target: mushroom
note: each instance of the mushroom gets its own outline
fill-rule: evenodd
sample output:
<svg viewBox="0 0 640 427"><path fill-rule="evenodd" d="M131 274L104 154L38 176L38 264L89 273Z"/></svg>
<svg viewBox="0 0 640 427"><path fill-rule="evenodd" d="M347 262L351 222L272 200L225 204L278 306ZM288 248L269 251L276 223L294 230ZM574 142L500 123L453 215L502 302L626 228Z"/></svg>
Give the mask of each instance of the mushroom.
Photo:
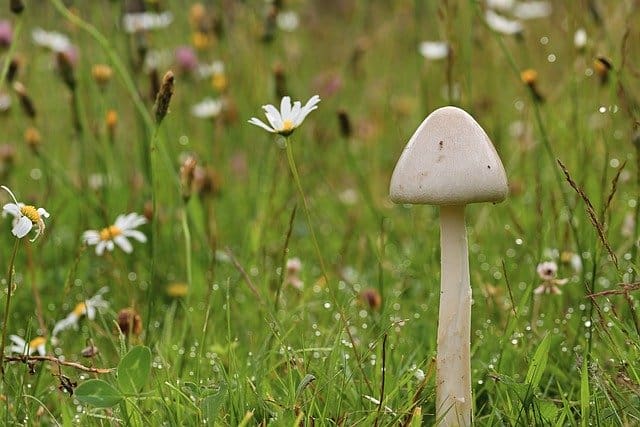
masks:
<svg viewBox="0 0 640 427"><path fill-rule="evenodd" d="M465 205L477 202L499 202L505 199L508 192L506 174L500 159L488 136L472 116L459 108L448 106L434 111L422 122L405 147L396 165L390 184L390 197L393 202L407 204L428 204L440 206L441 286L437 343L436 382L436 418L441 426L471 426L470 330L471 298L467 241L465 225Z"/></svg>

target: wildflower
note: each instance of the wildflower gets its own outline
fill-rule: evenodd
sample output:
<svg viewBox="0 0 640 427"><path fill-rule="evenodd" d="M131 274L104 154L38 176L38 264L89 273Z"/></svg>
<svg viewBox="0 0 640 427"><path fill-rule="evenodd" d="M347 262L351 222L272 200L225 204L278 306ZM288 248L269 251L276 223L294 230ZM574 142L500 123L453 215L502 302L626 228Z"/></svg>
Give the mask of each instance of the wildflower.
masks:
<svg viewBox="0 0 640 427"><path fill-rule="evenodd" d="M11 97L10 95L4 92L0 92L0 113L4 113L8 111L11 107L12 102Z"/></svg>
<svg viewBox="0 0 640 427"><path fill-rule="evenodd" d="M132 238L142 243L146 242L146 236L135 228L146 223L148 219L136 213L130 213L126 215L119 215L114 224L100 230L89 230L84 232L82 238L85 243L89 245L96 245L96 254L100 256L104 253L105 249L112 251L117 244L121 249L127 253L131 253L133 248L127 237Z"/></svg>
<svg viewBox="0 0 640 427"><path fill-rule="evenodd" d="M199 103L194 105L191 109L191 113L196 117L201 118L213 118L218 116L222 110L224 104L219 100L215 100L211 98L207 98Z"/></svg>
<svg viewBox="0 0 640 427"><path fill-rule="evenodd" d="M382 299L380 294L377 289L371 288L366 288L361 291L359 296L362 302L367 305L369 309L376 311L380 309L382 303Z"/></svg>
<svg viewBox="0 0 640 427"><path fill-rule="evenodd" d="M103 87L110 81L113 75L113 71L111 67L105 64L94 64L91 69L91 73L92 77L97 84Z"/></svg>
<svg viewBox="0 0 640 427"><path fill-rule="evenodd" d="M218 60L213 62L210 64L202 64L197 67L196 73L199 78L207 78L213 76L217 74L224 74L225 70L224 63Z"/></svg>
<svg viewBox="0 0 640 427"><path fill-rule="evenodd" d="M568 251L563 251L560 255L560 260L562 263L570 265L576 273L580 273L582 270L582 261L579 255L575 253Z"/></svg>
<svg viewBox="0 0 640 427"><path fill-rule="evenodd" d="M587 43L588 39L586 31L584 28L580 28L575 32L574 37L574 46L579 50L584 49Z"/></svg>
<svg viewBox="0 0 640 427"><path fill-rule="evenodd" d="M175 59L178 66L181 71L185 73L190 73L197 69L198 65L198 60L197 56L195 52L191 47L187 46L178 46L175 51Z"/></svg>
<svg viewBox="0 0 640 427"><path fill-rule="evenodd" d="M544 18L549 16L552 11L552 7L550 3L546 1L527 1L516 4L513 11L513 15L517 18L524 20L533 19Z"/></svg>
<svg viewBox="0 0 640 427"><path fill-rule="evenodd" d="M118 114L116 110L110 109L106 111L105 122L110 141L114 139L116 127L118 122Z"/></svg>
<svg viewBox="0 0 640 427"><path fill-rule="evenodd" d="M544 101L544 98L538 89L537 85L538 77L538 72L533 69L526 69L521 72L520 76L523 83L528 86L535 100L540 102Z"/></svg>
<svg viewBox="0 0 640 427"><path fill-rule="evenodd" d="M300 259L296 257L287 260L286 264L285 283L289 285L298 290L302 290L304 286L304 282L300 279L299 275L302 268L302 264Z"/></svg>
<svg viewBox="0 0 640 427"><path fill-rule="evenodd" d="M10 46L12 42L13 38L13 32L10 21L6 20L0 20L0 47L6 48Z"/></svg>
<svg viewBox="0 0 640 427"><path fill-rule="evenodd" d="M288 96L283 97L281 101L280 112L273 105L269 104L262 107L265 111L265 114L270 125L267 125L260 120L254 117L249 120L249 123L253 124L273 133L277 133L283 136L288 136L301 124L309 113L317 108L317 104L321 101L319 95L314 95L303 107L300 101L295 101L292 108L290 97Z"/></svg>
<svg viewBox="0 0 640 427"><path fill-rule="evenodd" d="M188 284L180 282L170 283L166 288L166 292L169 297L174 298L180 298L185 297L188 293Z"/></svg>
<svg viewBox="0 0 640 427"><path fill-rule="evenodd" d="M52 333L52 337L56 337L58 333L71 327L78 330L78 322L84 315L90 320L94 320L98 309L106 309L109 305L108 301L103 299L102 295L108 291L108 287L103 287L91 298L77 304L72 311L66 317L55 324Z"/></svg>
<svg viewBox="0 0 640 427"><path fill-rule="evenodd" d="M602 85L606 84L608 82L609 74L610 70L613 68L611 63L606 57L600 56L594 60L593 66L594 64L594 69L599 78Z"/></svg>
<svg viewBox="0 0 640 427"><path fill-rule="evenodd" d="M213 37L206 33L201 31L195 31L192 36L192 44L196 49L201 51L206 49L210 47L213 43Z"/></svg>
<svg viewBox="0 0 640 427"><path fill-rule="evenodd" d="M126 336L131 335L138 336L142 331L142 321L140 316L134 308L124 308L118 312L117 319L118 328L122 334Z"/></svg>
<svg viewBox="0 0 640 427"><path fill-rule="evenodd" d="M489 9L485 14L485 19L487 24L492 30L502 34L509 35L513 35L521 33L523 31L523 27L520 21L511 20Z"/></svg>
<svg viewBox="0 0 640 427"><path fill-rule="evenodd" d="M17 201L14 195L9 188L5 186L0 187L9 193L14 201L14 203L8 203L3 206L3 216L10 214L14 217L12 234L18 238L23 238L36 226L36 234L30 241L35 241L45 230L45 224L43 218L47 218L51 215L43 208L37 208L31 205L27 205Z"/></svg>
<svg viewBox="0 0 640 427"><path fill-rule="evenodd" d="M32 31L32 39L36 45L49 49L55 52L66 52L72 49L72 45L69 39L66 35L56 32L49 32L39 28L37 28Z"/></svg>
<svg viewBox="0 0 640 427"><path fill-rule="evenodd" d="M422 382L425 380L426 376L423 370L418 368L414 372L414 377L418 382Z"/></svg>
<svg viewBox="0 0 640 427"><path fill-rule="evenodd" d="M128 13L123 16L123 27L127 33L134 33L148 30L165 28L171 24L173 20L173 14L167 11L167 12L157 14L155 13Z"/></svg>
<svg viewBox="0 0 640 427"><path fill-rule="evenodd" d="M27 343L22 337L15 335L10 335L10 340L14 343L8 348L10 352L30 356L37 352L41 356L46 356L46 338L39 336L33 339Z"/></svg>
<svg viewBox="0 0 640 427"><path fill-rule="evenodd" d="M424 58L431 60L438 60L446 58L449 54L449 46L447 42L443 41L424 41L420 43L418 50Z"/></svg>
<svg viewBox="0 0 640 427"><path fill-rule="evenodd" d="M514 0L486 0L486 3L487 7L493 9L497 10L508 11L512 9L514 5Z"/></svg>
<svg viewBox="0 0 640 427"><path fill-rule="evenodd" d="M33 152L37 154L42 140L40 133L35 127L28 127L24 133L24 140L26 144Z"/></svg>
<svg viewBox="0 0 640 427"><path fill-rule="evenodd" d="M299 18L297 13L293 11L288 11L284 12L280 12L277 14L276 21L278 28L284 31L291 32L297 29L299 25Z"/></svg>
<svg viewBox="0 0 640 427"><path fill-rule="evenodd" d="M556 277L558 268L556 263L552 261L548 261L539 264L536 270L539 276L543 281L533 292L536 294L543 294L541 293L559 295L562 293L558 286L565 285L568 281L568 279L557 279Z"/></svg>

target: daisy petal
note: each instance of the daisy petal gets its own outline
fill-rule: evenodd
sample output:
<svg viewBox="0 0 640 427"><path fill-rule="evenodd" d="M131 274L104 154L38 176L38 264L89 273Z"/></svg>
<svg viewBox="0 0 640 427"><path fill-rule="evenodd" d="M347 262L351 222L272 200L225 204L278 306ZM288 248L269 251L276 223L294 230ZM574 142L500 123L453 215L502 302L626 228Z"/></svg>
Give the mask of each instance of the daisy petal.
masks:
<svg viewBox="0 0 640 427"><path fill-rule="evenodd" d="M25 216L23 216L16 222L12 230L12 234L18 238L22 238L27 235L32 228L33 224L31 220Z"/></svg>
<svg viewBox="0 0 640 427"><path fill-rule="evenodd" d="M20 208L17 204L13 203L8 203L3 206L3 215L10 214L14 216L14 217L18 217L21 215Z"/></svg>
<svg viewBox="0 0 640 427"><path fill-rule="evenodd" d="M277 130L282 128L283 124L282 116L278 110L272 105L269 104L262 107L265 111L265 115L270 124L273 128Z"/></svg>
<svg viewBox="0 0 640 427"><path fill-rule="evenodd" d="M143 243L147 240L145 235L141 232L137 230L125 230L123 233L124 236L133 238L134 239L138 241Z"/></svg>
<svg viewBox="0 0 640 427"><path fill-rule="evenodd" d="M258 119L257 118L253 118L248 121L248 122L252 124L256 125L270 132L276 132L275 129L272 128L267 125Z"/></svg>
<svg viewBox="0 0 640 427"><path fill-rule="evenodd" d="M123 251L127 253L131 253L133 250L133 248L131 244L128 240L127 238L122 235L118 235L120 236L116 236L113 240Z"/></svg>

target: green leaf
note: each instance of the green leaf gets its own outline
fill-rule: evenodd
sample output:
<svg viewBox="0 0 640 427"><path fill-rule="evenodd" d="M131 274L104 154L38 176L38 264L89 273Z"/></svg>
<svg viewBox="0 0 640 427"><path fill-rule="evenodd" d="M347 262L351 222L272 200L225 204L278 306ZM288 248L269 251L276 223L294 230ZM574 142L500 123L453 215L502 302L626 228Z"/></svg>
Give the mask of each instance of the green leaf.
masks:
<svg viewBox="0 0 640 427"><path fill-rule="evenodd" d="M550 346L550 334L547 333L538 347L530 364L525 380L525 382L531 385L531 387L535 389L539 384L543 373L547 365Z"/></svg>
<svg viewBox="0 0 640 427"><path fill-rule="evenodd" d="M151 351L146 346L136 346L127 353L120 362L117 369L117 376L118 384L123 393L128 394L137 394L147 382L150 373L151 365Z"/></svg>
<svg viewBox="0 0 640 427"><path fill-rule="evenodd" d="M92 379L86 381L78 386L75 391L74 395L80 402L101 408L107 408L117 405L124 397L118 390L108 383L102 380L96 379Z"/></svg>
<svg viewBox="0 0 640 427"><path fill-rule="evenodd" d="M539 413L545 425L549 425L554 422L558 414L558 409L556 405L552 402L540 399L535 399L538 407Z"/></svg>
<svg viewBox="0 0 640 427"><path fill-rule="evenodd" d="M583 360L581 372L581 387L580 391L581 419L581 425L586 427L589 423L590 394L589 385L589 379L588 370L587 357L583 357Z"/></svg>
<svg viewBox="0 0 640 427"><path fill-rule="evenodd" d="M209 394L201 400L201 407L203 415L204 421L209 425L214 425L223 402L227 397L227 391L226 387L221 385L215 393Z"/></svg>

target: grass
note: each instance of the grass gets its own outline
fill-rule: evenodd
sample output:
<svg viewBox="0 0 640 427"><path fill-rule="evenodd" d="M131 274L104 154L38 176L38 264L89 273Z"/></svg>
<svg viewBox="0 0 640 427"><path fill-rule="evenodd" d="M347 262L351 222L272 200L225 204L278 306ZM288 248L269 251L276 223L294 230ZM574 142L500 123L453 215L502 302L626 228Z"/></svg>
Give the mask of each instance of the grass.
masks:
<svg viewBox="0 0 640 427"><path fill-rule="evenodd" d="M472 376L475 425L637 425L640 421L637 222L640 218L639 84L637 5L632 1L554 3L550 18L525 21L522 36L495 35L483 22L484 4L473 1L413 2L285 2L284 9L297 11L301 25L291 33L275 27L271 41L265 41L266 5L258 0L206 7L222 25L222 31L208 33L211 43L197 53L201 63L223 60L228 88L222 92L174 64L173 50L194 40L187 1L147 2L150 9L170 10L175 18L168 28L131 36L121 30L123 2L77 3L68 11L60 0L27 4L22 15L1 14L14 25L14 42L1 52L1 90L12 97L12 108L0 116L3 145L14 153L1 159L0 180L21 200L51 212L44 235L34 242L20 240L14 263L10 218L5 219L0 256L3 272L3 329L28 339L50 335L53 325L106 285L109 307L47 342L47 357L80 364L87 369L34 359L28 363L6 350L0 415L6 424L91 425L433 425L435 421L435 363L440 264L437 208L426 206L394 206L388 199L388 180L404 145L425 116L437 107L453 103L470 112L489 134L505 165L512 192L505 203L470 205L467 214L472 289ZM304 102L317 92L323 100L290 138L289 153L279 138L247 123L267 103L278 104L282 91ZM150 241L134 242L131 255L117 249L102 256L82 243L82 232L109 226L119 214L144 213L151 221L139 228ZM62 80L54 53L33 44L30 34L35 27L67 33L79 55L73 67L74 91ZM156 129L149 71L141 65L141 49L160 53L157 76L173 69L176 85L167 116ZM188 154L209 170L209 181L184 200L179 168ZM560 295L532 293L541 282L535 266L551 259L559 264L558 278L569 278ZM25 114L7 76L8 58L19 58L18 77L37 111L34 118ZM416 52L419 41L448 39L454 53L448 60L428 61ZM214 119L194 118L189 109L207 96L226 99L226 109ZM283 274L288 258L301 258L303 290L287 285ZM129 306L140 315L141 333L132 324L117 334L118 312ZM521 70L536 69L542 103L520 79ZM91 69L94 64L109 64L114 76L103 86L93 81ZM613 65L603 83L593 59L604 57ZM573 45L573 33L585 27L589 43L581 50ZM168 293L169 284L187 284L185 297ZM117 112L117 124L109 129L104 120L109 110ZM100 350L92 359L79 355L91 343ZM300 182L290 173L290 159L295 159ZM351 131L338 119L346 113ZM6 312L9 285L14 287Z"/></svg>

